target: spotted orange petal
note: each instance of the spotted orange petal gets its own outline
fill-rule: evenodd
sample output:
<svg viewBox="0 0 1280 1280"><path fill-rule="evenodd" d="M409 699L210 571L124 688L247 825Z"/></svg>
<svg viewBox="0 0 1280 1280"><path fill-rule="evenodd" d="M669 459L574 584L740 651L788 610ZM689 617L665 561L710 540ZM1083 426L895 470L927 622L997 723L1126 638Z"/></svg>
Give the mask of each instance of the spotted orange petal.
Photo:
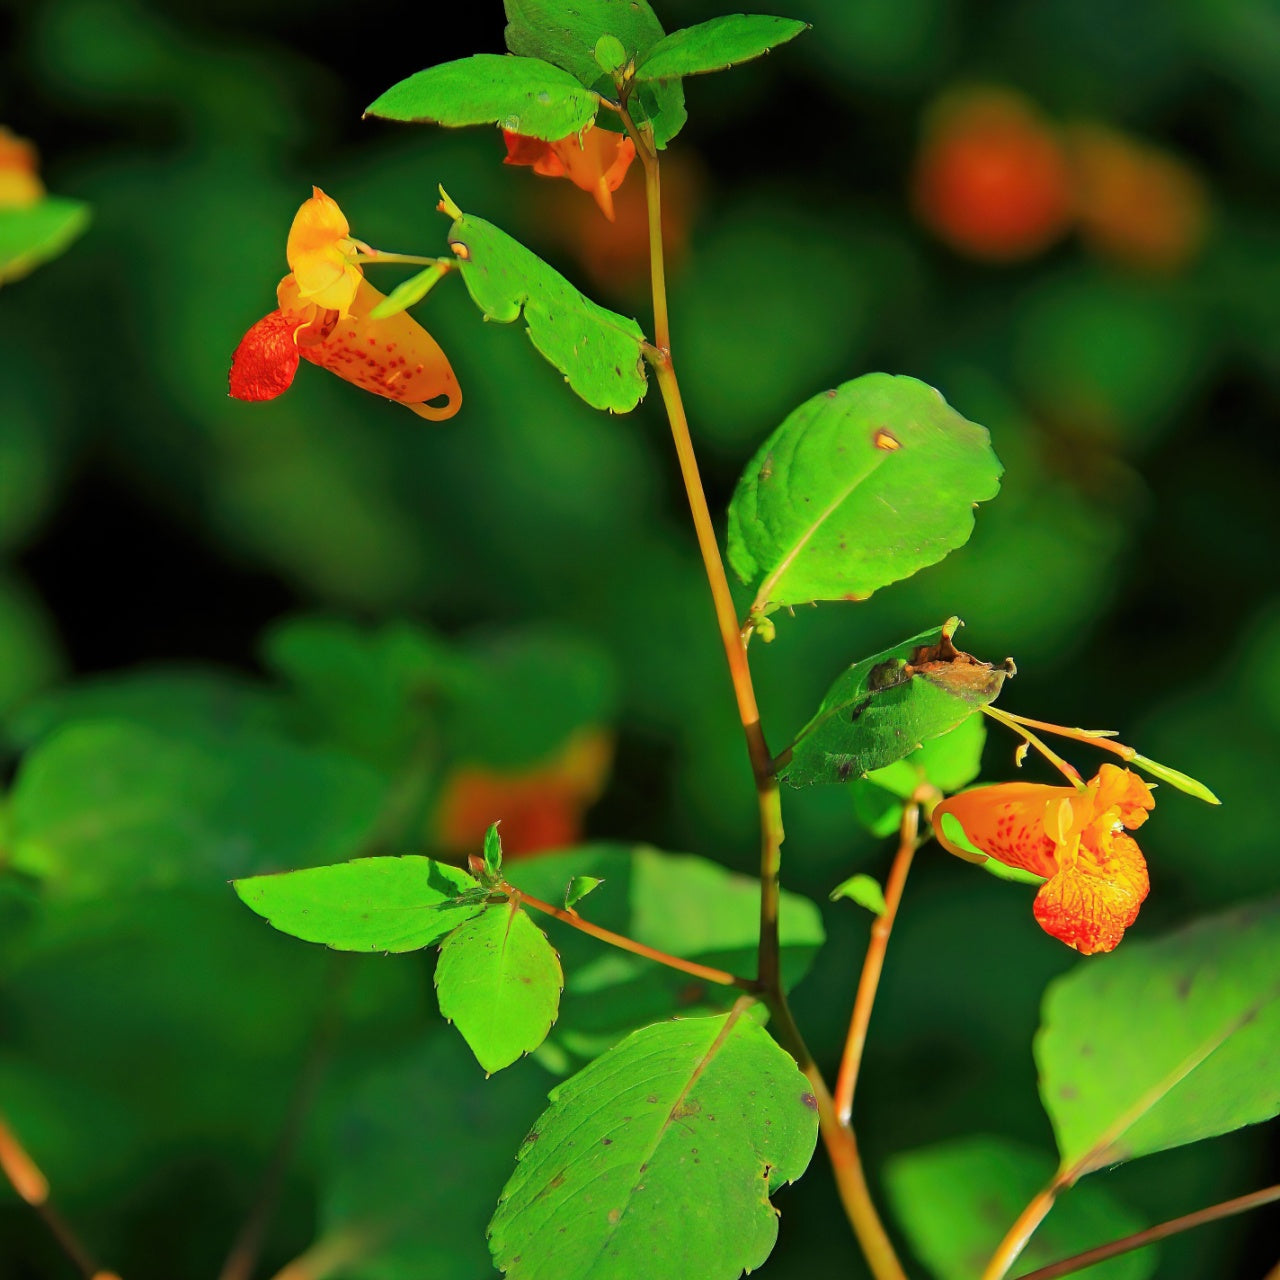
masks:
<svg viewBox="0 0 1280 1280"><path fill-rule="evenodd" d="M936 837L947 850L971 861L973 856L946 836L942 820L945 814L952 814L960 823L969 841L982 852L1002 863L1042 876L1052 876L1057 869L1055 840L1046 832L1046 812L1072 796L1072 789L1027 783L1008 783L982 787L951 797L937 806L932 819Z"/></svg>
<svg viewBox="0 0 1280 1280"><path fill-rule="evenodd" d="M384 299L384 295L362 278L345 318L329 313L323 329L328 329L320 342L301 342L298 349L303 358L372 393L400 402L417 414L429 420L444 420L456 414L461 404L461 392L448 359L430 334L405 312L374 321L368 314ZM304 324L314 308L307 308L292 277L285 277L277 291L282 310L298 317L294 326Z"/></svg>

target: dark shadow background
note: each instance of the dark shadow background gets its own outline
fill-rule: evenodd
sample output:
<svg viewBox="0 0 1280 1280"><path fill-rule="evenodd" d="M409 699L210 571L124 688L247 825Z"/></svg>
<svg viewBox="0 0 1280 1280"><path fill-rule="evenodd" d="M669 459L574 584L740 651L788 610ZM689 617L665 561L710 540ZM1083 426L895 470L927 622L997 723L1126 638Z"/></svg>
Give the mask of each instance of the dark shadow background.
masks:
<svg viewBox="0 0 1280 1280"><path fill-rule="evenodd" d="M776 644L753 647L766 722L779 742L802 723L842 664L959 612L968 649L1019 664L1005 704L1040 719L1122 728L1124 739L1207 780L1226 802L1218 811L1166 792L1143 841L1155 886L1133 936L1152 937L1197 914L1280 888L1271 801L1280 725L1277 464L1280 459L1280 13L1268 0L805 0L788 8L815 30L755 66L687 85L691 122L672 148L673 333L713 510L722 513L744 460L789 408L819 389L873 368L919 375L990 432L1009 474L963 553L864 604L780 618ZM616 767L587 833L693 851L751 871L755 817L750 784L657 395L632 417L604 418L577 402L516 331L481 325L460 289L441 288L420 314L455 363L467 402L452 423L428 426L307 368L281 401L249 407L226 398L229 352L271 303L291 214L314 182L338 198L361 239L410 254L441 251L435 185L524 240L610 305L647 319L643 277L588 283L605 226L586 197L503 165L494 132L441 133L360 121L363 106L420 66L502 46L501 7L87 0L0 0L0 120L39 143L49 190L92 202L93 227L63 258L0 293L0 714L74 677L157 661L210 662L257 674L262 629L288 613L312 609L368 621L408 616L448 635L542 621L569 625L610 654L620 686ZM909 889L881 993L860 1096L868 1160L978 1129L1053 1150L1029 1051L1043 984L1075 961L1036 929L1025 893L929 853ZM1051 132L1092 121L1175 156L1203 184L1206 228L1160 269L1073 230L1015 262L987 262L945 242L913 213L909 192L927 115L941 95L976 84L1018 90ZM70 1188L70 1202L128 1279L213 1273L255 1178L259 1153L209 1120ZM1276 1180L1264 1129L1126 1165L1109 1184L1145 1220L1156 1221ZM788 798L787 884L819 900L853 867L883 873L888 854L857 829L847 795L806 792ZM785 1193L776 1275L860 1274L820 1161L801 1188ZM831 909L828 946L795 1000L815 1052L834 1067L865 932L863 919ZM1186 1235L1162 1253L1161 1280L1261 1276L1275 1260L1275 1224L1259 1217ZM70 959L61 985L0 997L3 1057L93 1058L94 1046L51 1011L77 982ZM0 1204L0 1275L66 1274L25 1214ZM304 1167L290 1182L268 1257L280 1265L308 1242L316 1196ZM714 15L706 0L660 5L667 28ZM1009 774L1011 743L989 744L989 776ZM1169 216L1159 192L1139 204L1138 223ZM287 1089L283 1071L261 1087L263 1109ZM43 1007L64 1039L32 1032Z"/></svg>

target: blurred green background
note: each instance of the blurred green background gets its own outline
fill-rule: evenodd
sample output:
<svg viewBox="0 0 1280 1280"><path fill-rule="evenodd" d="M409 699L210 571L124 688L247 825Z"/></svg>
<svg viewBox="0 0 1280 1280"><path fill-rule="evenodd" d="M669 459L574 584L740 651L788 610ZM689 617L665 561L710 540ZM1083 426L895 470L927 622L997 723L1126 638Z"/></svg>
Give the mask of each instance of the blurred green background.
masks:
<svg viewBox="0 0 1280 1280"><path fill-rule="evenodd" d="M520 237L612 307L647 317L628 179L612 232L583 193L505 166L494 130L446 133L359 121L369 100L420 66L502 46L501 6L343 6L332 0L0 0L0 121L39 144L48 189L92 202L93 226L64 257L0 291L0 709L10 772L25 749L45 754L19 774L6 851L25 850L0 885L0 1105L29 1138L70 1218L127 1280L214 1274L252 1198L335 972L345 972L337 1045L265 1247L264 1276L306 1247L337 1199L417 1194L441 1222L484 1218L551 1076L530 1060L488 1083L434 1024L427 965L411 957L340 962L263 928L229 894L229 874L350 856L381 836L372 817L407 768L420 817L454 756L509 770L544 765L582 725L613 729L615 761L585 822L590 839L650 842L751 872L756 838L750 779L657 393L632 417L599 416L574 399L516 328L486 325L450 281L417 313L451 356L466 399L457 419L431 426L306 366L282 400L247 406L225 395L230 351L272 303L290 218L314 182L338 199L360 239L406 253L442 251L435 187ZM873 368L919 376L989 430L1009 474L964 551L862 605L805 611L752 651L770 738L785 743L845 663L958 613L974 653L1018 660L1008 708L1065 724L1101 725L1208 782L1225 801L1216 811L1169 791L1143 835L1154 888L1131 937L1151 937L1205 911L1280 888L1271 806L1280 722L1277 480L1280 476L1280 12L1270 0L801 0L784 10L815 30L753 67L687 84L691 122L671 149L673 340L713 505L722 513L741 464L788 409L818 390ZM1044 983L1077 961L1035 927L1028 894L930 850L917 865L891 949L858 1100L868 1161L970 1132L1000 1134L1052 1152L1029 1051ZM849 796L836 789L787 795L786 886L825 904L829 939L794 1002L815 1054L834 1070L868 924L826 893L854 868L883 873L888 851L857 829ZM1115 1195L1150 1223L1276 1180L1263 1130L1141 1160L1107 1177ZM861 1275L820 1155L805 1182L779 1197L784 1226L770 1275ZM1160 1278L1259 1277L1275 1259L1275 1230L1255 1219L1206 1229L1163 1249ZM453 712L476 738L463 751L443 715L424 755L411 746L414 674L445 667L472 689ZM0 1190L0 1275L69 1275L37 1221ZM474 1243L452 1260L350 1268L351 1277L481 1275ZM169 809L99 832L103 798L147 804L163 788ZM313 641L278 626L297 613L350 622ZM659 4L667 29L717 13L703 0ZM400 1162L378 1154L379 1125L422 1139ZM1012 770L1008 740L988 743L989 777ZM160 662L169 675L103 682L102 676Z"/></svg>

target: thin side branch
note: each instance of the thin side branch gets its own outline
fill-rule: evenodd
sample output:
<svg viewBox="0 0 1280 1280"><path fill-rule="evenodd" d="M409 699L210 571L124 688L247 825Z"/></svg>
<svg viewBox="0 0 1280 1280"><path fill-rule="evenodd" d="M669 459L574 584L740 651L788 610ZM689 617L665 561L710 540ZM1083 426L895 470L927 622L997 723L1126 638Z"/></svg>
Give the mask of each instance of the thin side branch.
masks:
<svg viewBox="0 0 1280 1280"><path fill-rule="evenodd" d="M724 986L734 986L751 993L759 993L759 984L754 980L672 955L592 923L574 911L549 904L509 885L504 888L512 900L551 916L584 933L608 944L702 980Z"/></svg>
<svg viewBox="0 0 1280 1280"><path fill-rule="evenodd" d="M855 999L843 1056L836 1082L834 1100L837 1118L842 1125L848 1126L868 1029L889 940L914 854L919 845L919 805L913 800L904 807L899 833L899 844L885 888L885 911L873 924Z"/></svg>
<svg viewBox="0 0 1280 1280"><path fill-rule="evenodd" d="M51 1201L48 1179L27 1151L4 1117L0 1114L0 1169L18 1196L35 1210L67 1257L86 1280L119 1280L102 1269Z"/></svg>
<svg viewBox="0 0 1280 1280"><path fill-rule="evenodd" d="M1280 1200L1280 1183L1273 1186L1194 1212L1094 1248L1026 1274L1020 1280L1056 1280L1117 1256L1146 1246L1173 1235ZM1273 1275L1280 1274L1279 1265Z"/></svg>

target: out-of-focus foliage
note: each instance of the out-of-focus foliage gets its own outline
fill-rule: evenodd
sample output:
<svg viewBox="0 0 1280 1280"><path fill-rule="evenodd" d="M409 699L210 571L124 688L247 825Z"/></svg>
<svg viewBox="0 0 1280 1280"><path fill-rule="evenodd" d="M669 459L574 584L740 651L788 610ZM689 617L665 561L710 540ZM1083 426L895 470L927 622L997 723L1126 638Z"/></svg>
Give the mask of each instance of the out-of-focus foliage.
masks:
<svg viewBox="0 0 1280 1280"><path fill-rule="evenodd" d="M235 340L261 312L261 282L283 273L287 222L314 182L339 197L360 234L390 251L439 253L438 182L614 311L647 319L644 275L604 273L643 254L643 225L623 213L639 188L638 165L617 193L616 235L582 192L505 167L497 131L429 131L358 119L366 103L430 62L503 49L502 6L353 19L338 3L185 7L171 0L0 0L0 118L38 143L49 190L92 205L95 221L66 254L0 291L0 711L9 758L26 751L0 822L0 1106L41 1160L69 1218L128 1277L206 1275L247 1213L317 1026L332 1022L329 1073L284 1186L263 1273L307 1248L316 1227L352 1245L351 1277L475 1276L486 1264L482 1230L552 1077L523 1061L490 1080L433 1012L429 966L415 956L334 956L276 933L234 899L227 878L368 853L437 852L448 781L468 767L505 780L556 767L570 774L554 818L606 840L650 841L752 871L756 837L750 782L656 395L629 418L594 414L514 326L484 324L455 277L432 291L432 331L451 354L467 401L456 420L429 426L331 379L309 378L269 406L230 403L224 377ZM1280 886L1272 803L1280 727L1274 497L1280 400L1280 33L1265 0L1112 4L1099 0L812 0L788 11L815 30L738 72L688 81L689 122L664 154L671 243L673 344L713 505L722 512L750 454L795 404L874 368L921 377L990 434L1006 475L963 552L864 603L802 612L751 653L773 748L813 713L835 671L955 611L977 653L1017 657L1010 708L1071 724L1101 724L1207 780L1225 803L1216 811L1165 788L1145 842L1153 892L1125 947ZM1034 926L1022 894L932 850L921 851L898 918L857 1099L868 1164L980 1130L1051 1153L1031 1050L1044 984L1076 963ZM995 91L1034 123L1072 210L1016 261L979 259L923 221L916 174L947 103ZM619 1037L617 989L646 1017L666 1014L682 987L550 925L567 970L562 1019L537 1056L562 1074ZM1105 1183L1129 1221L1147 1224L1273 1180L1258 1128L1127 1164ZM784 884L816 901L857 869L883 875L883 852L837 786L788 794ZM613 850L551 864L507 863L512 881L557 904L574 874L605 878L579 910L663 946L664 912L628 894L633 854ZM792 997L815 1054L834 1069L868 917L835 903L822 959ZM860 1273L833 1193L817 1170L779 1198L786 1222L772 1274ZM1184 1237L1160 1259L1162 1280L1264 1271L1262 1228L1245 1220ZM0 1276L53 1273L56 1262L38 1224L2 1191ZM751 902L707 942L709 964L750 950ZM587 787L565 753L579 730L615 743ZM360 1229L401 1195L422 1209L359 1250ZM811 904L783 901L806 961L822 938ZM716 16L706 0L659 0L666 30ZM1012 776L1012 740L991 735L987 775ZM1019 188L1018 147L1004 147L1000 182ZM974 180L955 159L934 201ZM297 611L330 615L298 629L264 631ZM595 962L595 991L574 987L574 960ZM468 816L476 853L489 811ZM711 1008L698 983L683 1008Z"/></svg>

